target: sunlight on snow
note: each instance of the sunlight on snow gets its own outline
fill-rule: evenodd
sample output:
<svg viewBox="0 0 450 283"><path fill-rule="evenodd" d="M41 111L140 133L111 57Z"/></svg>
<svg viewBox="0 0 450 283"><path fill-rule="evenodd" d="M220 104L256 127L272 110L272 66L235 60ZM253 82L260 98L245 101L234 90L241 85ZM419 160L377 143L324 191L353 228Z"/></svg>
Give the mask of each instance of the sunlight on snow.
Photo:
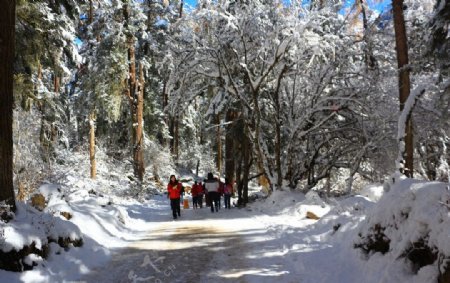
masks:
<svg viewBox="0 0 450 283"><path fill-rule="evenodd" d="M227 273L221 274L221 277L230 278L239 278L246 275L250 275L267 276L278 276L286 274L289 274L289 271L275 271L270 269L264 268L258 269L254 268L256 269L249 269L241 270L235 269L231 270Z"/></svg>

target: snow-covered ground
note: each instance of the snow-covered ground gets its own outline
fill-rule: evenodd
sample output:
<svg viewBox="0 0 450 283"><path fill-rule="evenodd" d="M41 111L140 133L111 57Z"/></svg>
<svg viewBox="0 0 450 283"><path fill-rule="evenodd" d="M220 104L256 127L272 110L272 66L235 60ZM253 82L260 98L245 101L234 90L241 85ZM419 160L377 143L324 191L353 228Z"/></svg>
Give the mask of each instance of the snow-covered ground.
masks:
<svg viewBox="0 0 450 283"><path fill-rule="evenodd" d="M207 282L340 282L345 283L358 282L436 282L436 265L424 267L416 276L402 258L398 260L398 255L382 255L378 253L368 256L353 247L363 226L371 223L366 218L374 219L373 211L380 210L375 201L386 204L382 186L372 186L362 192L363 196L323 200L312 192L305 195L297 192L283 191L274 192L269 198L258 200L245 208L222 209L217 213L211 213L209 208L197 209L182 209L182 217L176 221L172 220L167 196L160 194L141 202L119 197L89 193L90 187L80 188L63 197L68 201L57 202L62 199L55 186L47 185L40 189L52 202L49 208L68 210L73 214L71 221L79 228L83 236L84 245L65 250L52 243L49 259L41 261L33 270L20 273L0 271L0 282ZM312 212L319 216L319 220L306 219L306 212ZM410 183L406 183L391 191L397 192L406 190Z"/></svg>

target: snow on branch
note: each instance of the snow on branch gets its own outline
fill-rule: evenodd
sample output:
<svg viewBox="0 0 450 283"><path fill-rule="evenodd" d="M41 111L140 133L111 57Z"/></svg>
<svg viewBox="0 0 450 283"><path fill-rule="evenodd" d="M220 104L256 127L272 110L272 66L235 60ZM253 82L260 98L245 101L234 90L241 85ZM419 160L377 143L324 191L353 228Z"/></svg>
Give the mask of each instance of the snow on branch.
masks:
<svg viewBox="0 0 450 283"><path fill-rule="evenodd" d="M405 141L404 143L406 125L408 118L411 114L413 109L415 106L417 100L424 92L425 94L426 86L424 85L420 85L414 89L409 96L405 103L404 108L400 114L398 121L398 126L397 139L399 143L399 150L398 157L396 161L396 165L397 171L396 175L399 176L399 173L403 167L403 157L405 149Z"/></svg>

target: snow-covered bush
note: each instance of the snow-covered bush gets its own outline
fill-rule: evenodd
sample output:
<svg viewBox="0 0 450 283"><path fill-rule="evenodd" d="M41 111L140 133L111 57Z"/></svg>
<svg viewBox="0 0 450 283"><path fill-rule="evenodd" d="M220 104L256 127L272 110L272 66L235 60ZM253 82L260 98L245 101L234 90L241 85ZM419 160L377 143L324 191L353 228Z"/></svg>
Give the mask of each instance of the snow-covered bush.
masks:
<svg viewBox="0 0 450 283"><path fill-rule="evenodd" d="M0 268L13 271L20 271L32 269L36 264L49 255L49 243L56 243L63 248L67 248L71 245L80 247L83 243L82 234L79 228L74 224L65 220L57 215L52 215L51 213L41 212L28 205L19 202L13 219L7 223L0 221L0 229L2 236L0 243Z"/></svg>
<svg viewBox="0 0 450 283"><path fill-rule="evenodd" d="M413 271L417 272L424 266L432 264L443 271L449 268L447 262L450 258L450 195L448 183L427 182L410 179L405 179L390 186L390 191L383 195L375 208L361 225L359 234L355 242L355 247L360 249L370 256L377 251L397 259L405 259L412 265Z"/></svg>

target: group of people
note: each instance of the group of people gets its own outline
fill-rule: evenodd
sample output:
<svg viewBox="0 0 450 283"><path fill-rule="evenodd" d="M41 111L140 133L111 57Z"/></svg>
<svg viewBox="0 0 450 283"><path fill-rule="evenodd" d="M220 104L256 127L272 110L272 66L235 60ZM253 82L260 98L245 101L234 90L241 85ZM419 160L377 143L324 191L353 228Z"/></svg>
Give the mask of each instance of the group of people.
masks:
<svg viewBox="0 0 450 283"><path fill-rule="evenodd" d="M207 178L203 183L195 181L195 182L191 189L191 193L193 202L193 208L195 209L203 207L203 195L205 195L206 206L210 206L212 214L213 213L218 211L220 207L220 202L222 195L224 199L225 208L230 209L231 207L231 197L234 193L233 183L232 185L227 178L224 183L223 183L211 173L208 173ZM176 219L181 216L180 201L184 193L184 188L181 183L176 179L175 175L171 175L167 188L172 210L173 218Z"/></svg>

